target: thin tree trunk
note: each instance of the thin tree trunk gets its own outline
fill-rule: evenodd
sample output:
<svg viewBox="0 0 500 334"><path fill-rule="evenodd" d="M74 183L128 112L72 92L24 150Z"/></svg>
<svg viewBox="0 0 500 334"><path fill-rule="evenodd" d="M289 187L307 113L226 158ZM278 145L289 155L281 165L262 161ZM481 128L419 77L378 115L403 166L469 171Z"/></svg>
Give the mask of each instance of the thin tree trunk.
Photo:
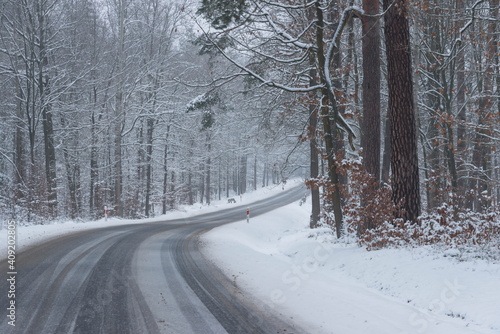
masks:
<svg viewBox="0 0 500 334"><path fill-rule="evenodd" d="M154 118L148 118L146 124L147 128L146 133L146 183L145 206L145 216L149 218L150 212L150 202L151 184L151 180L152 168L151 163L153 147L153 142Z"/></svg>
<svg viewBox="0 0 500 334"><path fill-rule="evenodd" d="M170 188L170 207L172 210L175 209L175 201L176 197L175 188L175 172L173 169L171 173Z"/></svg>
<svg viewBox="0 0 500 334"><path fill-rule="evenodd" d="M457 91L458 124L457 129L457 153L458 157L457 166L457 174L461 171L462 167L466 160L467 139L466 138L466 114L465 91L465 52L462 46L458 53L456 65L457 77L456 87ZM457 175L458 192L463 195L467 190L467 182L465 177L458 177ZM457 0L457 9L459 12L464 9L464 0ZM459 25L463 27L463 23ZM466 200L463 204L467 202Z"/></svg>
<svg viewBox="0 0 500 334"><path fill-rule="evenodd" d="M123 72L125 33L125 7L124 0L120 0L119 5L119 20L118 63L118 83L116 96L115 119L115 127L114 131L115 139L115 150L114 154L115 168L115 212L119 217L123 217L123 203L122 192L123 186L122 163L122 129L124 113L123 112Z"/></svg>
<svg viewBox="0 0 500 334"><path fill-rule="evenodd" d="M267 156L266 154L266 159L264 163L264 168L262 180L262 187L264 188L266 185L267 169L268 169L267 164Z"/></svg>
<svg viewBox="0 0 500 334"><path fill-rule="evenodd" d="M207 135L207 139L208 143L207 147L208 151L207 153L208 155L206 163L206 204L210 206L211 200L211 155L211 140L209 135Z"/></svg>
<svg viewBox="0 0 500 334"><path fill-rule="evenodd" d="M19 198L23 196L20 188L24 182L25 173L24 146L23 138L23 134L22 127L23 129L24 116L22 102L22 93L19 78L16 82L16 97L17 101L16 110L16 114L17 118L14 139L14 145L15 157L14 159L16 171L15 176L17 190L16 188L16 198Z"/></svg>
<svg viewBox="0 0 500 334"><path fill-rule="evenodd" d="M322 119L325 145L328 165L328 170L329 180L333 188L331 194L332 206L334 211L336 232L337 238L341 237L343 226L343 217L341 205L341 201L339 177L335 160L335 140L333 136L337 134L337 127L335 121L331 121L329 106L332 106L334 113L337 112L334 97L329 96L329 92L326 86L325 69L328 65L325 62L323 43L323 30L325 26L323 18L323 10L319 1L316 1L316 8L317 22L316 39L318 70L320 74L321 83L326 87L321 90L321 103L320 114Z"/></svg>
<svg viewBox="0 0 500 334"><path fill-rule="evenodd" d="M457 173L455 154L455 149L453 129L453 124L451 120L453 116L452 113L452 103L451 99L453 92L454 83L453 79L454 77L454 73L450 73L451 82L448 84L446 77L446 73L442 70L443 95L446 112L449 117L445 124L446 134L445 148L444 150L447 161L448 167L449 172L451 177L452 191L455 196L458 190ZM451 72L455 71L455 67L453 62L450 70Z"/></svg>
<svg viewBox="0 0 500 334"><path fill-rule="evenodd" d="M382 159L382 171L381 178L383 183L388 184L390 179L391 153L391 140L390 136L391 132L391 127L390 118L388 114L385 121L384 138L384 149Z"/></svg>
<svg viewBox="0 0 500 334"><path fill-rule="evenodd" d="M99 174L98 170L97 143L96 124L95 119L94 110L93 108L91 115L91 138L90 161L90 184L89 205L89 209L91 217L96 218L96 212L94 212L96 201L96 186L98 179ZM94 87L94 109L96 106L96 92Z"/></svg>
<svg viewBox="0 0 500 334"><path fill-rule="evenodd" d="M257 154L255 154L254 159L254 176L253 189L254 191L257 190Z"/></svg>
<svg viewBox="0 0 500 334"><path fill-rule="evenodd" d="M311 186L311 203L312 205L310 221L310 229L317 228L319 222L321 209L320 208L320 196L319 187L315 183L319 175L319 162L318 158L319 154L318 145L316 136L318 124L318 109L312 104L310 104L308 109L309 117L309 132L310 154L310 177L313 182ZM310 77L310 85L313 86L316 84L316 79L317 72L314 66L315 61L313 57L310 57L310 61L311 69L309 73ZM313 100L314 96L312 92L310 98Z"/></svg>
<svg viewBox="0 0 500 334"><path fill-rule="evenodd" d="M229 164L227 160L226 163L226 198L229 198L229 189L230 175Z"/></svg>
<svg viewBox="0 0 500 334"><path fill-rule="evenodd" d="M189 205L193 205L194 203L194 199L192 183L192 173L191 169L189 169L188 174L188 201Z"/></svg>
<svg viewBox="0 0 500 334"><path fill-rule="evenodd" d="M218 198L219 202L221 199L221 193L222 189L221 184L222 184L221 167L221 159L219 156L218 163Z"/></svg>
<svg viewBox="0 0 500 334"><path fill-rule="evenodd" d="M166 214L167 209L167 205L168 183L168 170L167 166L168 162L168 139L170 131L170 125L167 126L167 131L165 139L164 153L163 164L163 186L162 207L162 214ZM189 178L189 182L190 184L190 180Z"/></svg>
<svg viewBox="0 0 500 334"><path fill-rule="evenodd" d="M204 162L203 162L200 167L200 173L201 177L200 184L200 200L201 204L203 204L205 193L205 174L206 166Z"/></svg>

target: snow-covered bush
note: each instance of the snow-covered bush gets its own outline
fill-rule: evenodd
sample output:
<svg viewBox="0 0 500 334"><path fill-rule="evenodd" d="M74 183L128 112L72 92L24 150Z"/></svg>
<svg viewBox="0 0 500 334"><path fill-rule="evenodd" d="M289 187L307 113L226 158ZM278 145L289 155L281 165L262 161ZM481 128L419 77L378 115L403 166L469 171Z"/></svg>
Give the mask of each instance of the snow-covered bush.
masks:
<svg viewBox="0 0 500 334"><path fill-rule="evenodd" d="M380 249L386 247L413 247L426 245L435 246L446 252L453 250L457 254L472 253L476 256L500 259L500 219L499 208L491 203L480 212L471 211L451 196L449 202L421 215L417 223L405 222L401 219L396 219L394 213L398 211L391 199L391 185L380 185L376 182L363 169L360 161L346 159L340 170L349 176L349 187L343 188L344 198L344 229L343 234L351 237L356 235L359 246L372 250ZM333 212L328 209L331 200L328 196L330 184L324 179L318 179L317 184L324 188L322 201L323 207L322 221L335 229Z"/></svg>

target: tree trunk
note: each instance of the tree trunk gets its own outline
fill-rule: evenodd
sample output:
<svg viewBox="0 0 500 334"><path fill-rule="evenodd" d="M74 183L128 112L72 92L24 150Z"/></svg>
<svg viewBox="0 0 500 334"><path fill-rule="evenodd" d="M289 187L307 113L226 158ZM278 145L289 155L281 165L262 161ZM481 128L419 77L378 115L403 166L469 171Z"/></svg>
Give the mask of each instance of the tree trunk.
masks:
<svg viewBox="0 0 500 334"><path fill-rule="evenodd" d="M210 206L211 200L211 150L211 140L209 135L207 135L208 146L207 144L208 154L206 164L206 204Z"/></svg>
<svg viewBox="0 0 500 334"><path fill-rule="evenodd" d="M266 157L264 164L264 168L262 180L262 187L263 189L266 185L266 179L268 171L267 162L267 154Z"/></svg>
<svg viewBox="0 0 500 334"><path fill-rule="evenodd" d="M57 206L57 189L56 160L54 142L54 136L50 96L49 76L45 72L45 68L48 64L48 57L45 43L46 43L45 37L46 29L45 23L46 15L43 2L36 2L36 8L39 26L38 45L39 49L38 70L38 85L40 100L40 105L42 116L42 122L44 138L45 163L49 214L53 217L57 214L56 210Z"/></svg>
<svg viewBox="0 0 500 334"><path fill-rule="evenodd" d="M90 160L90 180L89 209L91 217L96 218L97 216L97 212L95 212L96 200L97 195L96 186L98 179L99 174L98 169L97 143L96 124L95 119L94 110L92 110L91 117L91 137ZM96 96L94 95L94 108L96 107ZM95 94L95 87L94 90L94 94Z"/></svg>
<svg viewBox="0 0 500 334"><path fill-rule="evenodd" d="M363 165L366 171L373 176L375 182L380 181L380 103L380 45L379 20L376 16L379 11L379 0L363 0L363 9L366 15L362 20L363 81L362 85L363 95L363 116L361 124L361 145L363 149Z"/></svg>
<svg viewBox="0 0 500 334"><path fill-rule="evenodd" d="M121 141L121 131L122 127L120 122L116 119L115 130L115 143L114 141L115 147L114 157L115 165L115 189L114 193L115 207L115 213L120 217L124 216L123 215L122 186L122 164Z"/></svg>
<svg viewBox="0 0 500 334"><path fill-rule="evenodd" d="M200 185L200 203L203 204L205 193L205 174L206 166L204 162L203 162L200 167L200 178L201 176Z"/></svg>
<svg viewBox="0 0 500 334"><path fill-rule="evenodd" d="M457 167L458 173L461 171L462 167L466 160L467 139L466 138L466 114L465 91L465 52L462 46L457 55L456 69L457 75L457 80L456 84L457 94L458 119L457 134L457 157L458 155ZM458 177L457 175L458 192L463 195L467 192L467 182L465 177ZM461 11L464 7L464 0L457 0L457 10ZM463 26L463 23L459 25Z"/></svg>
<svg viewBox="0 0 500 334"><path fill-rule="evenodd" d="M313 181L317 180L319 175L319 162L318 158L319 154L318 145L316 136L318 124L318 112L316 106L311 103L308 108L309 118L309 132L310 154L310 179ZM321 210L320 205L320 197L319 186L312 184L311 187L311 203L312 205L310 221L310 229L317 228L319 223ZM310 57L309 62L311 66L311 69L309 73L310 77L310 85L312 86L316 85L316 80L317 72L314 66L315 61L313 57ZM310 93L311 100L314 100L314 93Z"/></svg>
<svg viewBox="0 0 500 334"><path fill-rule="evenodd" d="M257 155L255 152L254 161L254 176L253 189L254 191L257 190Z"/></svg>
<svg viewBox="0 0 500 334"><path fill-rule="evenodd" d="M24 116L22 102L22 93L19 78L16 82L16 97L17 101L16 108L16 114L17 118L14 139L14 148L15 156L14 160L16 171L15 170L16 195L15 193L16 199L22 197L22 192L21 187L24 182L25 172L24 148L23 135L23 131L22 131L24 120Z"/></svg>
<svg viewBox="0 0 500 334"><path fill-rule="evenodd" d="M388 184L390 179L391 154L391 140L390 136L391 132L391 127L390 118L388 114L385 121L384 138L384 149L382 159L382 171L381 178L383 183Z"/></svg>
<svg viewBox="0 0 500 334"><path fill-rule="evenodd" d="M189 205L193 205L194 204L194 200L192 182L192 173L191 169L189 169L188 174L188 203Z"/></svg>
<svg viewBox="0 0 500 334"><path fill-rule="evenodd" d="M323 18L323 10L319 1L316 1L316 8L317 22L316 38L317 56L318 70L320 74L321 83L326 87L321 90L321 103L320 114L322 119L325 145L328 167L329 180L333 189L331 194L332 206L334 211L336 232L337 237L340 238L342 234L343 224L343 217L341 205L340 185L335 158L335 139L334 137L337 133L337 126L335 122L331 120L330 105L333 109L333 113L337 113L336 101L334 97L330 95L326 86L325 69L329 66L325 62L325 58L323 44L323 30L325 26Z"/></svg>
<svg viewBox="0 0 500 334"><path fill-rule="evenodd" d="M227 160L226 163L226 185L225 183L226 189L226 198L229 198L229 188L230 182L230 173L229 164Z"/></svg>
<svg viewBox="0 0 500 334"><path fill-rule="evenodd" d="M472 187L475 191L476 197L474 203L474 209L477 211L483 211L487 205L487 203L482 202L482 194L487 191L491 193L486 180L491 179L491 171L488 167L490 162L491 150L490 142L491 134L490 130L491 126L491 122L490 109L493 104L493 78L495 73L493 62L496 56L495 54L498 41L495 37L496 32L496 22L498 11L498 0L491 0L489 5L496 6L490 9L490 15L492 19L488 24L487 33L485 37L484 35L487 50L485 54L482 47L477 49L477 57L485 67L484 74L479 78L478 87L480 94L478 110L478 122L475 136L472 161L475 169L473 177Z"/></svg>
<svg viewBox="0 0 500 334"><path fill-rule="evenodd" d="M445 107L446 112L449 118L445 123L446 137L444 150L447 161L448 168L451 178L452 191L456 196L458 187L457 176L457 172L455 154L455 149L453 128L453 124L451 120L453 116L452 111L452 99L454 84L454 77L455 65L449 70L453 73L450 74L451 80L450 84L446 79L446 74L443 70L441 74L443 86L443 96Z"/></svg>
<svg viewBox="0 0 500 334"><path fill-rule="evenodd" d="M496 71L496 80L497 112L497 116L500 120L500 52L498 42L498 36L497 38L497 43L494 43L494 48ZM500 9L499 0L493 0L493 4L489 6L492 10L492 16L498 18L500 17ZM496 177L497 183L496 200L497 206L500 201L500 187L498 183L500 179L500 169L496 167ZM496 161L493 166L499 166L499 162L500 157L498 153L495 156ZM494 21L493 26L493 31L498 31L498 21Z"/></svg>
<svg viewBox="0 0 500 334"><path fill-rule="evenodd" d="M173 210L175 207L175 201L176 197L175 188L175 172L173 169L171 173L170 188L170 208Z"/></svg>
<svg viewBox="0 0 500 334"><path fill-rule="evenodd" d="M119 1L119 25L118 58L117 62L118 64L118 76L117 81L118 81L116 97L115 118L115 127L114 131L115 139L115 150L114 154L115 168L115 192L114 196L115 200L115 212L119 217L123 217L123 203L122 192L123 186L122 163L122 127L124 120L123 107L123 87L124 81L122 74L124 64L125 13L125 7L124 0Z"/></svg>
<svg viewBox="0 0 500 334"><path fill-rule="evenodd" d="M336 131L332 134L332 138L334 142L334 153L336 157L344 158L345 154L344 131ZM340 70L342 67L342 59L343 55L338 48L334 53L332 58L332 62L331 66L334 72ZM337 92L341 95L343 87L342 84L342 79L337 73L333 78L332 82L335 90ZM346 187L348 186L348 178L346 173L336 173L339 180L339 185ZM340 16L337 9L336 8L330 12L331 16L331 21L335 22L340 20ZM345 114L345 108L343 104L341 104L335 108L339 110L333 110L330 112L336 113ZM342 207L345 203L345 198L339 194ZM334 23L333 27L333 31L337 30L339 23ZM336 103L333 97L330 97L329 100L332 105ZM328 63L324 65L329 66Z"/></svg>
<svg viewBox="0 0 500 334"><path fill-rule="evenodd" d="M319 174L318 152L316 136L317 120L317 112L312 105L309 110L310 111L309 120L309 125L311 134L310 143L310 176L311 180L315 180L318 178ZM310 228L314 228L318 227L318 223L320 218L320 198L319 187L313 184L311 187L311 202L312 206L310 222Z"/></svg>
<svg viewBox="0 0 500 334"><path fill-rule="evenodd" d="M389 116L391 120L391 160L392 182L392 200L399 209L396 213L397 217L416 223L420 212L419 173L414 110L412 72L408 15L407 7L409 3L405 0L397 0L394 5L392 0L383 0L385 15L385 32L388 73L389 103Z"/></svg>
<svg viewBox="0 0 500 334"><path fill-rule="evenodd" d="M48 198L48 206L50 214L53 217L57 215L56 209L57 207L57 189L56 160L54 142L54 136L52 114L49 105L50 103L45 98L48 91L48 77L44 83L40 74L40 94L42 97L41 101L42 107L42 121L44 136L45 162L46 168L46 174Z"/></svg>
<svg viewBox="0 0 500 334"><path fill-rule="evenodd" d="M221 198L222 185L221 172L221 163L220 158L219 156L218 163L218 199L220 202Z"/></svg>
<svg viewBox="0 0 500 334"><path fill-rule="evenodd" d="M247 174L248 158L247 154L243 154L241 157L240 172L240 185L239 183L240 194L242 194L246 193L247 179Z"/></svg>
<svg viewBox="0 0 500 334"><path fill-rule="evenodd" d="M62 146L64 161L68 186L70 207L70 218L75 219L79 212L80 207L78 198L77 193L80 187L80 173L79 162L74 162L72 165L72 160L70 156L67 142L63 142ZM63 115L61 121L63 128L66 128L66 121ZM78 138L78 134L76 132L75 137Z"/></svg>
<svg viewBox="0 0 500 334"><path fill-rule="evenodd" d="M164 155L163 162L163 186L162 207L162 214L166 214L167 208L167 204L168 182L168 170L167 166L168 160L167 161L168 153L168 139L170 131L170 125L167 126L167 131L165 139ZM189 184L191 180L189 175Z"/></svg>
<svg viewBox="0 0 500 334"><path fill-rule="evenodd" d="M71 166L71 163L68 151L66 147L62 149L65 162L65 166L67 175L68 188L69 192L70 210L70 216L73 220L76 218L79 210L77 195L78 186L80 174L78 165Z"/></svg>
<svg viewBox="0 0 500 334"><path fill-rule="evenodd" d="M147 128L146 133L146 183L145 206L145 216L149 218L150 212L150 202L151 184L151 180L152 168L151 163L153 147L153 142L154 118L148 118L146 124Z"/></svg>

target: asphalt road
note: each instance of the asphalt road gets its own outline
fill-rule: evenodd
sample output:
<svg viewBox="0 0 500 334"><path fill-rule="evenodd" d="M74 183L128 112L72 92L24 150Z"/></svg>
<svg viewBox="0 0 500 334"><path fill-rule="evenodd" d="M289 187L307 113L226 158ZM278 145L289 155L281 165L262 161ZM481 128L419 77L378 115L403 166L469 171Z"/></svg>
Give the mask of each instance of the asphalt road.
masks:
<svg viewBox="0 0 500 334"><path fill-rule="evenodd" d="M199 250L198 236L214 227L246 218L246 206L236 206L227 210L201 215L187 219L112 227L81 232L54 239L17 254L16 265L15 327L9 325L9 283L6 278L9 266L6 260L0 261L0 271L2 279L0 283L0 333L31 333L35 334L56 333L118 333L122 334L163 333L175 334L200 333L306 333L274 311L253 303L251 296L245 296L218 268L205 258ZM284 192L273 198L260 201L251 205L251 216L259 215L299 199L305 194L305 188L299 187Z"/></svg>

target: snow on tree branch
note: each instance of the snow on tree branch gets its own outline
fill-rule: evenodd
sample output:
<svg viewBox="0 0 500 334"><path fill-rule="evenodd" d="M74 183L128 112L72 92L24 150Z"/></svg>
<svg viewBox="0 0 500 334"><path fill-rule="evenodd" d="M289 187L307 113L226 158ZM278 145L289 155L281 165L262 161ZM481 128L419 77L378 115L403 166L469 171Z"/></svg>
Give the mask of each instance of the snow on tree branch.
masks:
<svg viewBox="0 0 500 334"><path fill-rule="evenodd" d="M216 48L224 58L225 58L232 64L241 70L259 81L264 85L270 87L278 88L284 90L288 92L311 92L323 88L322 84L308 87L293 87L281 84L271 80L267 80L258 74L247 67L241 64L228 55L209 35L206 31L201 25L197 23L199 28L200 28L207 38Z"/></svg>

